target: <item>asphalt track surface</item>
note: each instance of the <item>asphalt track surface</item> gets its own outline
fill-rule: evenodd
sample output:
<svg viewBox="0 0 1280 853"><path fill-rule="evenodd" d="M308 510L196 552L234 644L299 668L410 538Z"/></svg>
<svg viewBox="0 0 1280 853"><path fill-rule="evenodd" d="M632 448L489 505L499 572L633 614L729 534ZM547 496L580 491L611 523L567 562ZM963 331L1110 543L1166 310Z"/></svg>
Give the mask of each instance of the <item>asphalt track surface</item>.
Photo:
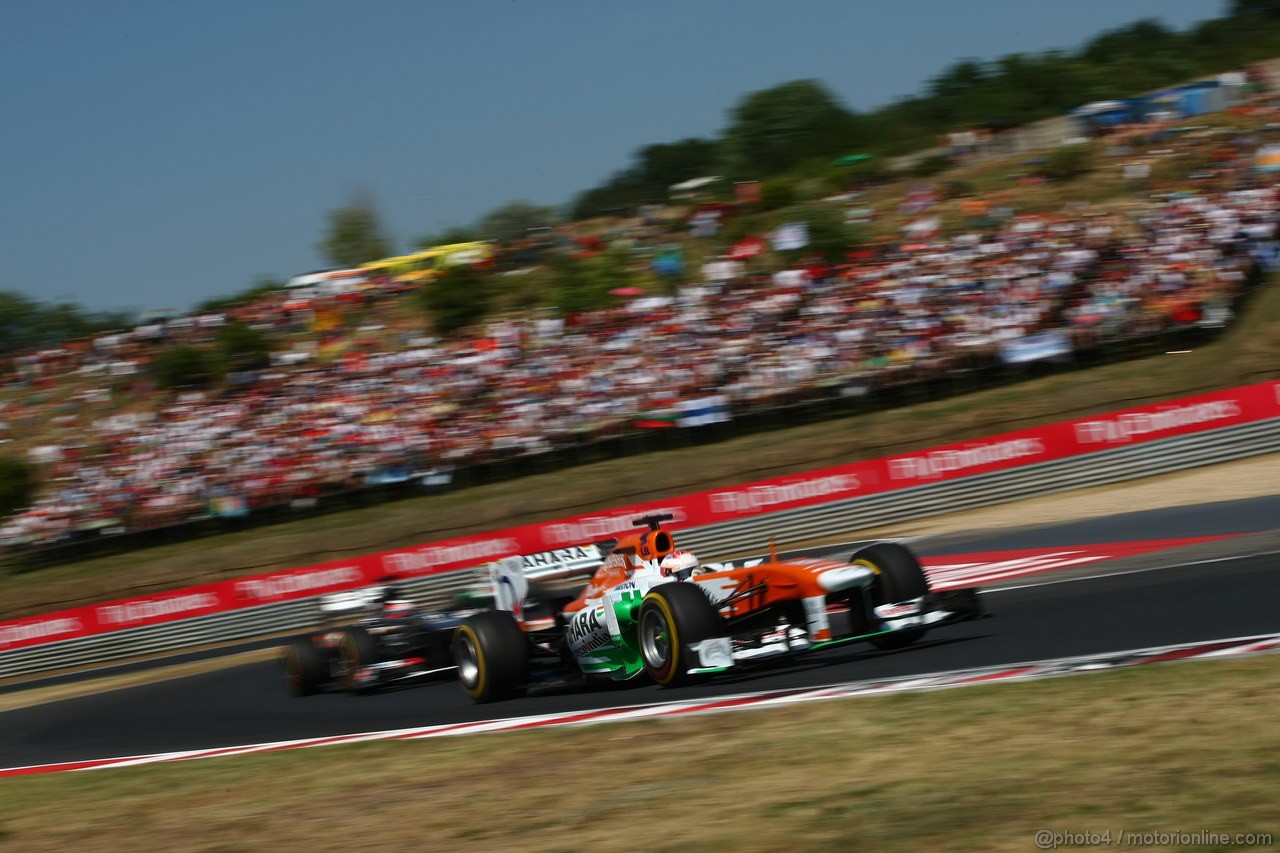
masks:
<svg viewBox="0 0 1280 853"><path fill-rule="evenodd" d="M913 543L922 555L958 555L1009 550L1231 534L1231 539L1007 582L983 592L992 618L938 629L909 649L884 653L860 644L830 650L776 667L720 677L709 684L663 691L648 684L589 689L578 686L545 688L519 700L485 706L473 705L453 681L417 685L359 697L335 693L296 699L287 697L276 662L263 662L0 713L0 768L229 746L630 705L928 673L1232 637L1280 632L1280 500L1279 496L1130 514L1067 524L1003 531L979 531Z"/></svg>

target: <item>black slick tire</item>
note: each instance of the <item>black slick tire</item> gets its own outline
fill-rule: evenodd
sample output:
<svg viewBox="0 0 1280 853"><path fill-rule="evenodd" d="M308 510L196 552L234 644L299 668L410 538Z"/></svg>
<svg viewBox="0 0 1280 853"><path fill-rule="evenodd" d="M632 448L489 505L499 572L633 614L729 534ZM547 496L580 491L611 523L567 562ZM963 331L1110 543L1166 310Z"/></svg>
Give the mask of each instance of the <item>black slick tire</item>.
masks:
<svg viewBox="0 0 1280 853"><path fill-rule="evenodd" d="M453 651L459 681L467 695L479 704L509 699L523 694L529 681L529 667L530 645L525 633L512 615L505 611L484 611L467 618L456 630L453 642Z"/></svg>
<svg viewBox="0 0 1280 853"><path fill-rule="evenodd" d="M703 676L689 674L686 648L689 644L720 636L723 624L717 611L702 591L694 583L666 583L653 588L645 597L639 610L637 625L639 647L647 674L662 687L676 687L703 680Z"/></svg>
<svg viewBox="0 0 1280 853"><path fill-rule="evenodd" d="M291 695L297 697L312 695L318 692L328 678L328 669L324 658L308 636L293 638L286 647L282 660L286 688Z"/></svg>
<svg viewBox="0 0 1280 853"><path fill-rule="evenodd" d="M907 548L899 544L886 542L870 546L854 553L850 561L854 563L868 566L876 572L876 579L871 586L871 603L876 606L911 600L926 595L929 591L926 575L917 557ZM927 628L911 628L871 638L868 642L876 648L884 650L900 649L913 644L925 635Z"/></svg>

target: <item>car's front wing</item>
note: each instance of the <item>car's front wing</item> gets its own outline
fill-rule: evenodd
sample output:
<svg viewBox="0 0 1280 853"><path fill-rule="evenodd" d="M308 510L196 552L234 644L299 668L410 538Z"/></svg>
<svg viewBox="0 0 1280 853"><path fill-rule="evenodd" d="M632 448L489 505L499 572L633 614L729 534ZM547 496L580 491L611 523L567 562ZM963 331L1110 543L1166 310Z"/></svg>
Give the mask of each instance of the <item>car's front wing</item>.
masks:
<svg viewBox="0 0 1280 853"><path fill-rule="evenodd" d="M798 628L782 626L753 644L737 643L732 637L719 637L688 644L685 649L692 664L689 674L708 674L726 671L736 666L806 653L908 631L933 628L987 616L975 587L936 593L929 593L915 601L877 607L874 612L880 621L878 630L836 637L828 640L812 641Z"/></svg>

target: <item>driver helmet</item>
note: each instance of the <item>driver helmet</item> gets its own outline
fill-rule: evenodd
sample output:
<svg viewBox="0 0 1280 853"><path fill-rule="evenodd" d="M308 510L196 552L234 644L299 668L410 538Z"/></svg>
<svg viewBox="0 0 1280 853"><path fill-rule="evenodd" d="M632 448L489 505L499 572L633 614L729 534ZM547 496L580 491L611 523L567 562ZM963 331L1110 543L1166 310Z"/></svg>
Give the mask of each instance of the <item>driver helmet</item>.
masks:
<svg viewBox="0 0 1280 853"><path fill-rule="evenodd" d="M675 550L662 559L660 566L661 573L665 576L672 576L682 580L687 579L700 564L693 552L682 550Z"/></svg>
<svg viewBox="0 0 1280 853"><path fill-rule="evenodd" d="M415 611L414 605L409 601L401 599L393 599L385 602L383 606L383 617L390 619L397 619L406 618L413 615Z"/></svg>

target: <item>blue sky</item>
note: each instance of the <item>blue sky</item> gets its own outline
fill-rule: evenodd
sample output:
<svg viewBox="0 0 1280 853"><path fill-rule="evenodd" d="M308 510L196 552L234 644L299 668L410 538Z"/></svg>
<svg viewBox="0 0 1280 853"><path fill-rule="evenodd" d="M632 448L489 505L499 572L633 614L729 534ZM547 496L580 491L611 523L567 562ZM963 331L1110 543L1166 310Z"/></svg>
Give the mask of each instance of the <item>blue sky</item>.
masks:
<svg viewBox="0 0 1280 853"><path fill-rule="evenodd" d="M1225 13L1226 0L901 0L889 3L827 0L281 0L0 0L0 290L18 291L46 303L72 301L90 310L188 309L203 299L240 292L261 277L283 278L325 266L314 245L323 237L327 213L361 194L371 198L398 250L423 235L471 222L510 199L559 206L624 166L641 145L717 135L734 104L746 94L799 78L819 78L850 107L864 111L919 92L928 80L957 60L1076 47L1102 31L1151 17L1179 30Z"/></svg>

